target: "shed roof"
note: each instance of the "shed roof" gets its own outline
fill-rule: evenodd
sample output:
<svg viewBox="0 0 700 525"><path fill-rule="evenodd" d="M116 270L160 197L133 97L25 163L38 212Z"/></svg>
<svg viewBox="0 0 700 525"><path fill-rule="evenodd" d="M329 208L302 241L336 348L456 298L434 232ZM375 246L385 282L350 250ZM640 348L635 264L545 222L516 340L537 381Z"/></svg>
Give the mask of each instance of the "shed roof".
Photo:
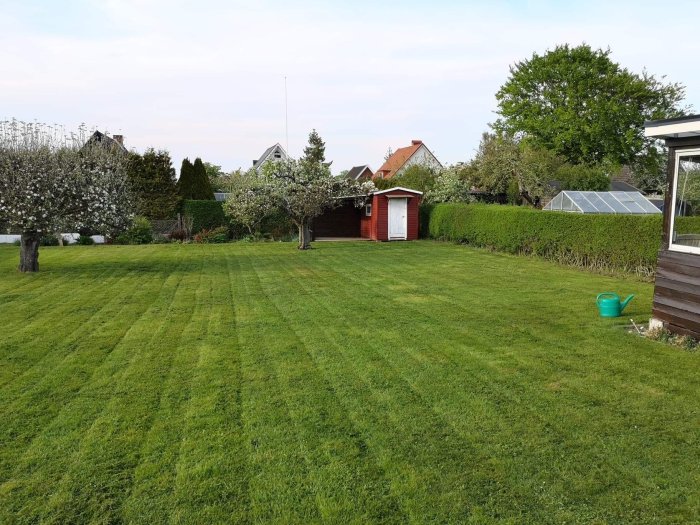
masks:
<svg viewBox="0 0 700 525"><path fill-rule="evenodd" d="M700 115L689 115L682 117L650 121L644 123L646 137L650 137L664 139L690 137L700 137Z"/></svg>
<svg viewBox="0 0 700 525"><path fill-rule="evenodd" d="M564 211L577 213L594 214L661 214L660 210L638 191L629 192L619 191L602 192L584 191L567 191L560 192L543 209L549 211Z"/></svg>

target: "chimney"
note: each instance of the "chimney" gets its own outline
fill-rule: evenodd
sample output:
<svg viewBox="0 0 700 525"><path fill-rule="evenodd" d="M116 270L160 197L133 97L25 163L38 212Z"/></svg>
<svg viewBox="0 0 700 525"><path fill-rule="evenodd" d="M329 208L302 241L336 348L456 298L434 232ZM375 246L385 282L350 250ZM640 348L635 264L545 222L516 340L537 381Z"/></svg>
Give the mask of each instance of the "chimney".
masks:
<svg viewBox="0 0 700 525"><path fill-rule="evenodd" d="M419 145L423 143L423 141L419 139L415 139L411 141L412 145Z"/></svg>
<svg viewBox="0 0 700 525"><path fill-rule="evenodd" d="M121 145L123 146L124 144L124 136L120 134L121 135L113 135L113 137L112 138Z"/></svg>

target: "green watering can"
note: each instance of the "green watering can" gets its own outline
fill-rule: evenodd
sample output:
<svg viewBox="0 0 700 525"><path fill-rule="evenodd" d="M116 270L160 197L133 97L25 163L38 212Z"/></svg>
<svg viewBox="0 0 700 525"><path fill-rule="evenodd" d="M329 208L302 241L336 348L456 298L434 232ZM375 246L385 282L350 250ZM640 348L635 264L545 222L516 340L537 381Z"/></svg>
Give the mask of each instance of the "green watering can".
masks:
<svg viewBox="0 0 700 525"><path fill-rule="evenodd" d="M599 310L600 316L610 318L615 317L619 317L624 309L634 297L634 295L630 295L623 301L621 301L619 295L611 292L606 292L598 294L596 301Z"/></svg>

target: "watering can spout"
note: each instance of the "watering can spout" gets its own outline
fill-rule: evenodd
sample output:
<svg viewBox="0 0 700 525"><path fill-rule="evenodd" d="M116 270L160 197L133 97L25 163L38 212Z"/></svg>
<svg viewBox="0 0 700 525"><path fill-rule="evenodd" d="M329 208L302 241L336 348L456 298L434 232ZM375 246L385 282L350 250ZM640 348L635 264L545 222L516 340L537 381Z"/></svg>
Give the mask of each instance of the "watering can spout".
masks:
<svg viewBox="0 0 700 525"><path fill-rule="evenodd" d="M625 299L625 300L621 302L620 309L620 313L622 313L622 312L628 304L634 297L634 294L630 295Z"/></svg>

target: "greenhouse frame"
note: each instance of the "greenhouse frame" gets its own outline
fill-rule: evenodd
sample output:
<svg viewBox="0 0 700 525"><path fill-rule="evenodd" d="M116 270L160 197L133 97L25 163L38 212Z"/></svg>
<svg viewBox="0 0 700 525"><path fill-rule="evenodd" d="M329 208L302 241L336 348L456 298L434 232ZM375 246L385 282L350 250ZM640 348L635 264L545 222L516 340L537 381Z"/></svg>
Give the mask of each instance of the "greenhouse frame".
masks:
<svg viewBox="0 0 700 525"><path fill-rule="evenodd" d="M549 211L559 211L588 214L627 214L644 215L661 214L662 212L643 195L639 192L610 191L606 192L564 190L552 199L543 209Z"/></svg>

